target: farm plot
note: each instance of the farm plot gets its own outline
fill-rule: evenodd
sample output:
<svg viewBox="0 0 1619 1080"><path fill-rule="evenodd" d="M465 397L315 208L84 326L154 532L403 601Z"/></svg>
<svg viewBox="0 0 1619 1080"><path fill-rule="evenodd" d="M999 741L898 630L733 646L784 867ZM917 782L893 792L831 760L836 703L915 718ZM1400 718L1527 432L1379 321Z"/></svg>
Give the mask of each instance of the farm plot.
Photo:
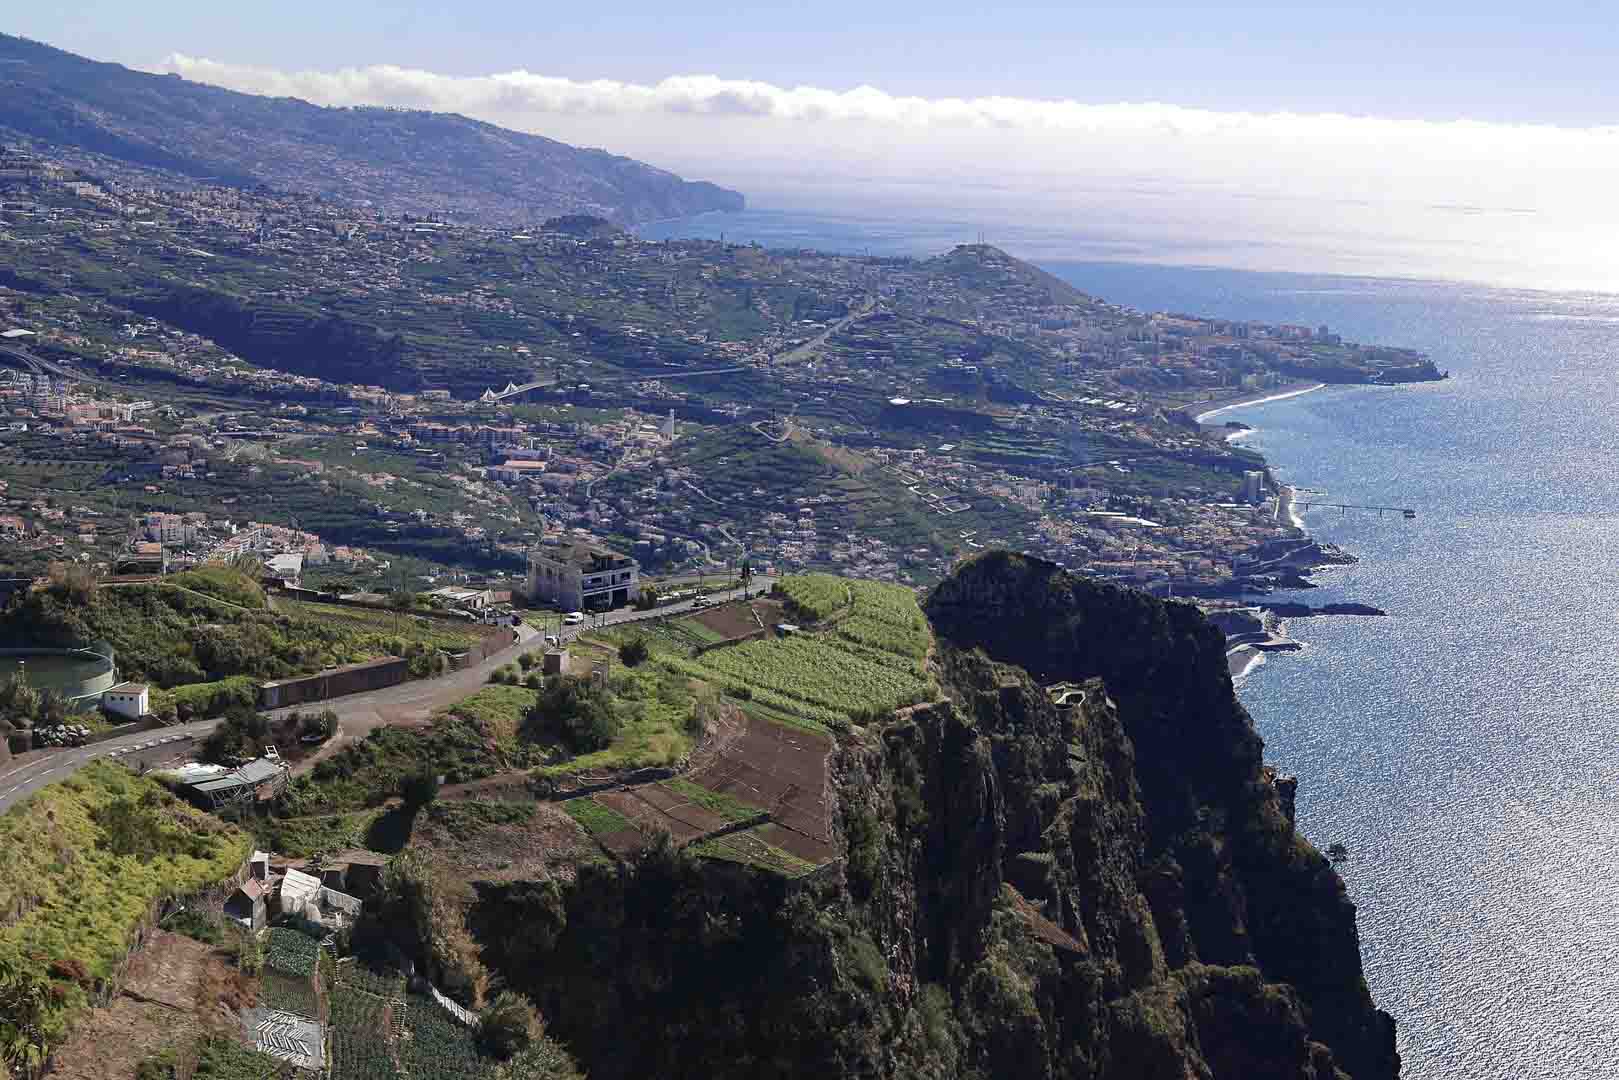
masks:
<svg viewBox="0 0 1619 1080"><path fill-rule="evenodd" d="M319 1019L319 1002L309 976L298 977L282 974L277 970L270 970L261 975L260 1002L273 1009L311 1019Z"/></svg>
<svg viewBox="0 0 1619 1080"><path fill-rule="evenodd" d="M857 645L840 649L841 639L828 635L802 635L779 639L759 639L711 651L694 660L665 658L664 663L696 678L719 682L733 696L762 703L827 726L917 702L927 696L929 686L913 665L895 665L890 658L865 652Z"/></svg>
<svg viewBox="0 0 1619 1080"><path fill-rule="evenodd" d="M792 606L805 617L813 621L821 621L848 607L850 603L849 581L834 575L822 573L811 573L789 576L781 579L779 586Z"/></svg>
<svg viewBox="0 0 1619 1080"><path fill-rule="evenodd" d="M399 1075L388 1045L388 1003L374 994L340 985L329 993L330 1025L332 1040L331 1080L395 1080Z"/></svg>
<svg viewBox="0 0 1619 1080"><path fill-rule="evenodd" d="M594 797L645 831L666 830L677 843L684 843L717 830L727 824L726 819L694 802L675 790L653 783L617 791L601 793Z"/></svg>
<svg viewBox="0 0 1619 1080"><path fill-rule="evenodd" d="M286 927L272 927L268 932L267 964L276 971L289 976L308 978L312 975L317 962L319 947L318 941L308 935Z"/></svg>
<svg viewBox="0 0 1619 1080"><path fill-rule="evenodd" d="M760 630L760 620L756 620L748 603L736 601L708 609L681 622L697 624L709 632L709 640L716 641L739 637Z"/></svg>
<svg viewBox="0 0 1619 1080"><path fill-rule="evenodd" d="M746 865L775 872L788 877L800 876L814 869L814 865L767 841L754 829L709 839L693 846L692 850L703 857Z"/></svg>
<svg viewBox="0 0 1619 1080"><path fill-rule="evenodd" d="M472 1031L450 1018L443 1008L428 996L410 995L404 1013L404 1034L397 1044L399 1062L404 1072L413 1079L430 1077L434 1080L482 1080L496 1076L496 1063L491 1059L480 1055Z"/></svg>
<svg viewBox="0 0 1619 1080"><path fill-rule="evenodd" d="M833 744L825 736L750 716L744 733L684 779L687 783L768 811L781 832L794 834L790 843L782 838L770 841L812 864L827 861L836 853L830 832L826 787L826 761Z"/></svg>

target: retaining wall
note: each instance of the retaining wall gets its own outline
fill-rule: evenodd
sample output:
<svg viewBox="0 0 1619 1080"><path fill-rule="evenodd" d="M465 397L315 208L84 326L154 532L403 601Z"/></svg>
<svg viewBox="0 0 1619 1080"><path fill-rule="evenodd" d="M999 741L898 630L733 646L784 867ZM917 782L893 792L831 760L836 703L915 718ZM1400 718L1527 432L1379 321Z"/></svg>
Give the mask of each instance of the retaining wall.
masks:
<svg viewBox="0 0 1619 1080"><path fill-rule="evenodd" d="M330 670L299 678L266 683L260 686L258 693L258 709L272 709L333 698L360 692L379 689L399 684L408 677L408 659L391 657Z"/></svg>

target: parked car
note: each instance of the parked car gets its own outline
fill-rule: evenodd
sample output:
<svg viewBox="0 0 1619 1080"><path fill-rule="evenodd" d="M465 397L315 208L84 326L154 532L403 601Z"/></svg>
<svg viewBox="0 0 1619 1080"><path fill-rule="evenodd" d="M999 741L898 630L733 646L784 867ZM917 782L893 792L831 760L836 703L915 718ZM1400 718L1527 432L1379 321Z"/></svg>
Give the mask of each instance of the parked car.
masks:
<svg viewBox="0 0 1619 1080"><path fill-rule="evenodd" d="M559 647L560 643L558 635L552 634L547 634L545 637L545 642L548 647Z"/></svg>
<svg viewBox="0 0 1619 1080"><path fill-rule="evenodd" d="M585 615L581 612L575 611L566 615L563 620L563 624L571 626L583 624L585 620Z"/></svg>

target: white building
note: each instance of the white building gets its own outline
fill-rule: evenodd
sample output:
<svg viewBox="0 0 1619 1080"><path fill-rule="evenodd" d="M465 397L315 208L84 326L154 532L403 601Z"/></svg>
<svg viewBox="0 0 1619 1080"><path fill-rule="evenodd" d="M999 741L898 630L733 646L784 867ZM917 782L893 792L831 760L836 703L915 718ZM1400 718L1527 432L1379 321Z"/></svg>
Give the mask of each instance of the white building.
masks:
<svg viewBox="0 0 1619 1080"><path fill-rule="evenodd" d="M621 607L635 602L639 595L638 564L634 559L609 550L580 543L553 548L536 548L530 552L528 590L531 598L554 603L568 610L599 610Z"/></svg>
<svg viewBox="0 0 1619 1080"><path fill-rule="evenodd" d="M302 553L286 553L276 555L266 561L266 569L272 575L288 583L296 585L301 575L305 558Z"/></svg>
<svg viewBox="0 0 1619 1080"><path fill-rule="evenodd" d="M451 586L446 586L430 591L427 595L444 601L452 606L469 610L482 610L494 602L492 590L482 590Z"/></svg>
<svg viewBox="0 0 1619 1080"><path fill-rule="evenodd" d="M101 703L104 710L110 713L136 719L150 712L148 685L137 683L125 682L114 686L103 693Z"/></svg>
<svg viewBox="0 0 1619 1080"><path fill-rule="evenodd" d="M1248 503L1257 505L1264 500L1264 472L1255 470L1249 470L1244 473L1243 497Z"/></svg>

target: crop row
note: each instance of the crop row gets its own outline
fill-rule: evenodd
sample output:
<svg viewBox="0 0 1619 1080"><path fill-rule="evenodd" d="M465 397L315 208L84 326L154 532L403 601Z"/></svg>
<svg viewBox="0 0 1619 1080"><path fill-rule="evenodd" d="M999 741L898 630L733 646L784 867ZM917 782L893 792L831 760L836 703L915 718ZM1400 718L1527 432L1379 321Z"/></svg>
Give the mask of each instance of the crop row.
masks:
<svg viewBox="0 0 1619 1080"><path fill-rule="evenodd" d="M261 979L260 1000L265 1005L286 1012L312 1019L319 1018L318 998L308 976L296 977L272 970L264 973Z"/></svg>
<svg viewBox="0 0 1619 1080"><path fill-rule="evenodd" d="M925 629L908 627L869 616L857 605L856 613L836 623L835 633L844 640L888 653L919 660L925 656L931 639Z"/></svg>
<svg viewBox="0 0 1619 1080"><path fill-rule="evenodd" d="M284 927L274 927L269 930L269 941L266 957L269 966L287 975L307 978L314 973L319 946L315 939L296 930Z"/></svg>
<svg viewBox="0 0 1619 1080"><path fill-rule="evenodd" d="M821 621L849 605L850 594L848 584L844 579L826 573L810 573L785 577L780 582L780 588L794 607L814 621Z"/></svg>
<svg viewBox="0 0 1619 1080"><path fill-rule="evenodd" d="M338 981L342 986L385 998L399 996L404 990L403 977L396 971L378 973L359 961L352 961L338 965Z"/></svg>
<svg viewBox="0 0 1619 1080"><path fill-rule="evenodd" d="M766 691L847 717L875 709L887 709L920 698L927 686L912 669L867 658L852 650L837 647L834 640L807 635L781 639L763 639L710 651L693 662L701 671L688 673L720 678L728 685Z"/></svg>
<svg viewBox="0 0 1619 1080"><path fill-rule="evenodd" d="M926 633L926 623L914 591L908 586L868 580L855 580L847 583L852 596L855 613L867 618L889 623L907 629Z"/></svg>
<svg viewBox="0 0 1619 1080"><path fill-rule="evenodd" d="M372 994L339 985L329 995L332 1047L331 1080L394 1080L398 1075L385 1036L385 1001Z"/></svg>
<svg viewBox="0 0 1619 1080"><path fill-rule="evenodd" d="M411 995L404 1018L408 1036L398 1044L402 1068L413 1078L430 1077L434 1080L484 1080L495 1075L495 1063L489 1058L480 1055L472 1032L450 1018L443 1008L426 996Z"/></svg>

